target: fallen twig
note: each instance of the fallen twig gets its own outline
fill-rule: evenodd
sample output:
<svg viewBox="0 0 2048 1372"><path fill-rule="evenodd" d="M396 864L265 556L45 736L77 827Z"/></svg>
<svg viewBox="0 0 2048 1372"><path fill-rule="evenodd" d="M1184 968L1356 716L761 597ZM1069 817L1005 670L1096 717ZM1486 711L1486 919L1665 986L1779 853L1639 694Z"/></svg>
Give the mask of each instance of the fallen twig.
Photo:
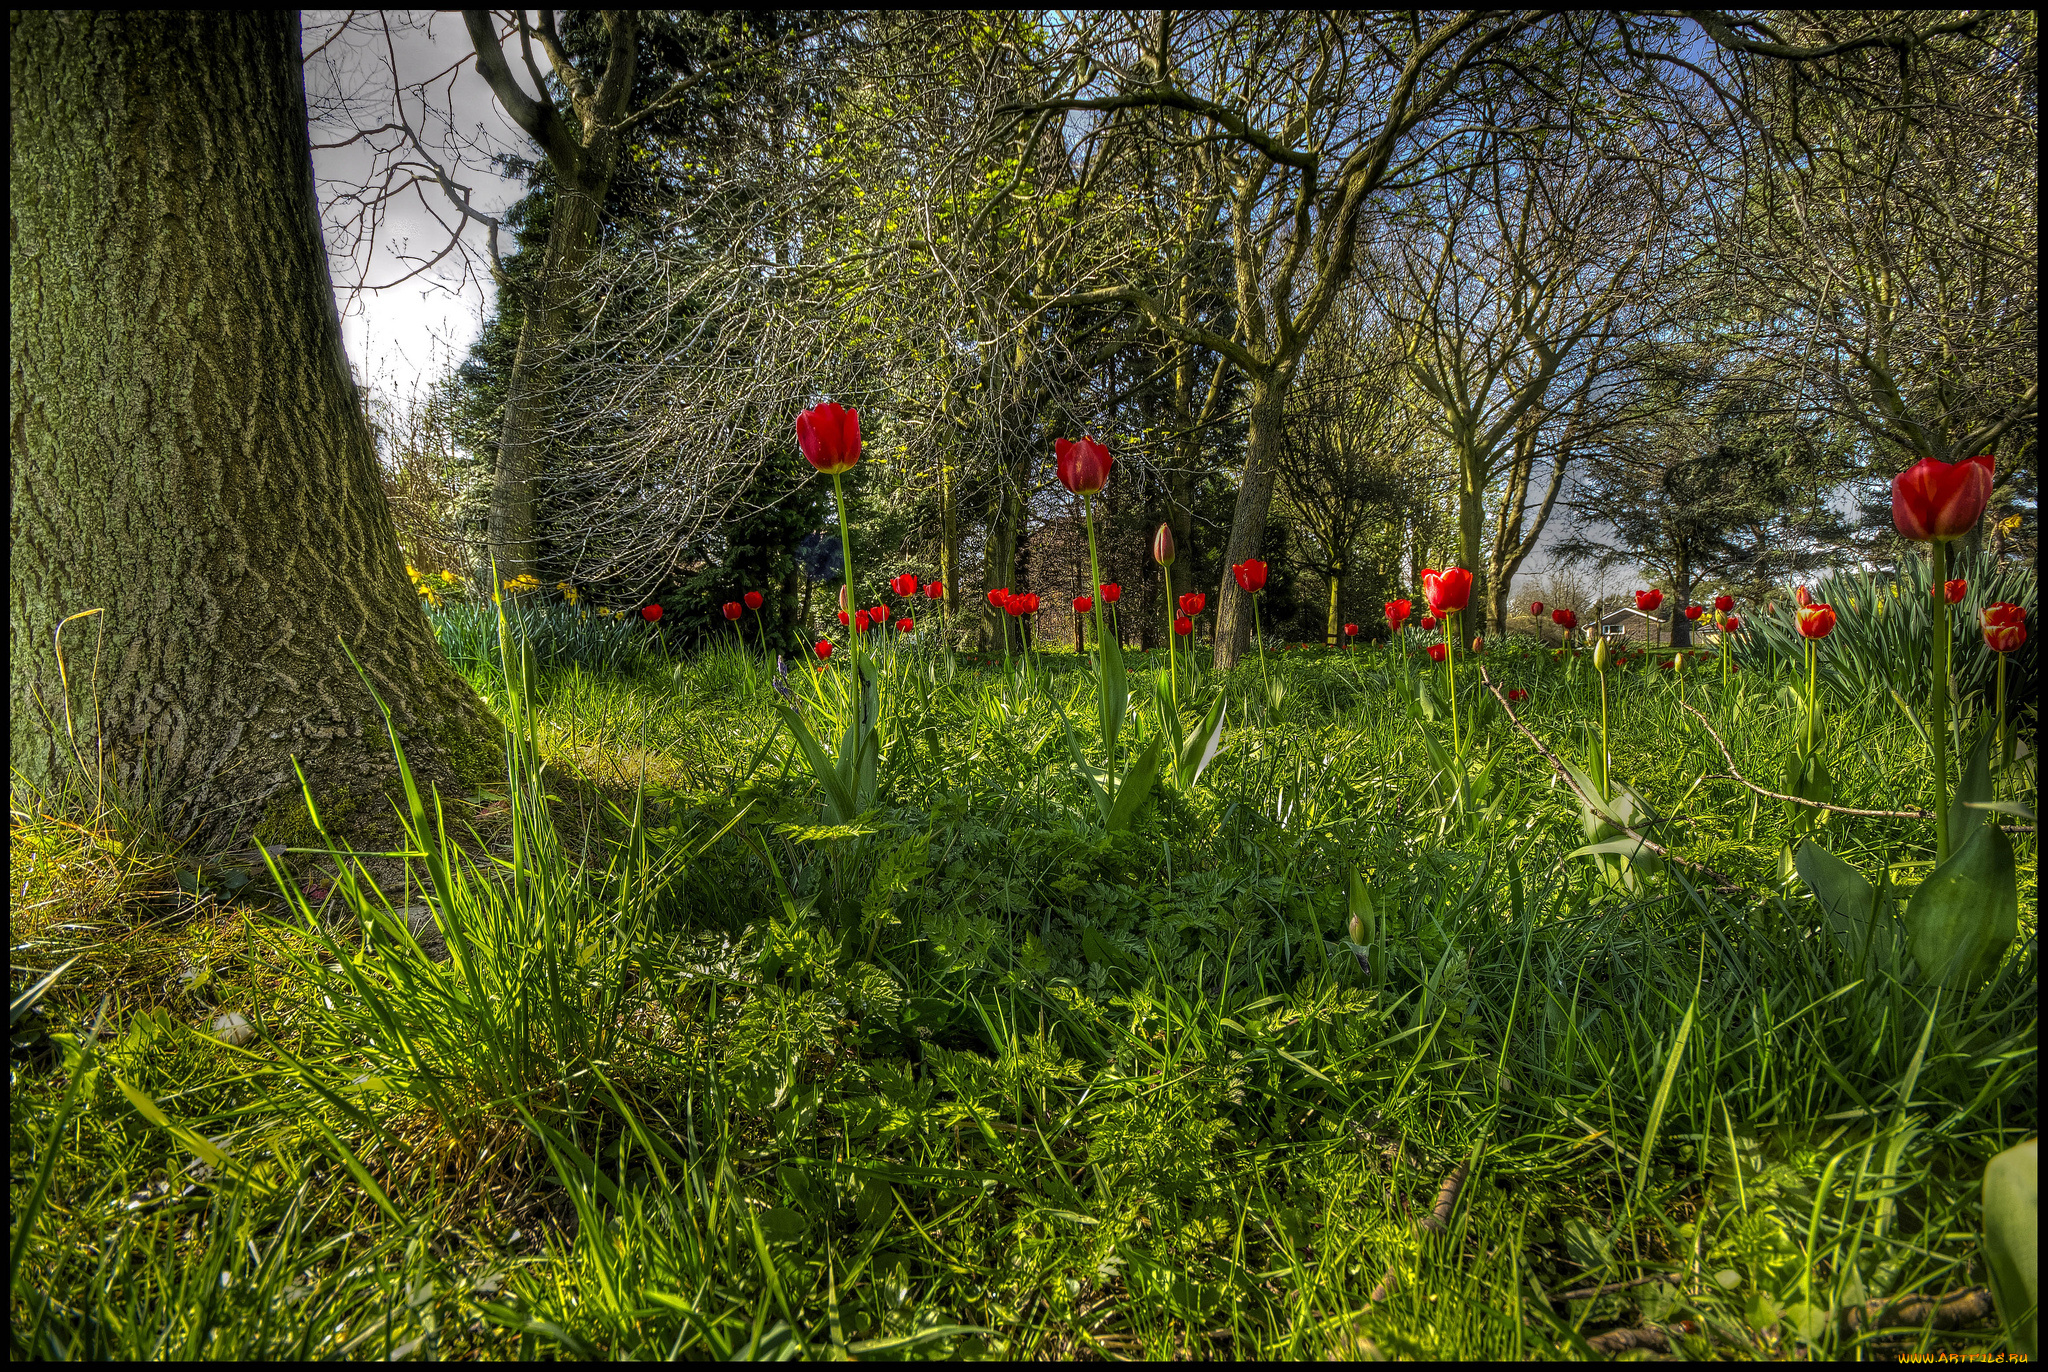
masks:
<svg viewBox="0 0 2048 1372"><path fill-rule="evenodd" d="M1836 805L1774 791L1750 781L1739 773L1730 750L1703 713L1686 701L1680 701L1682 708L1696 717L1714 740L1728 764L1730 778L1763 796L1836 813L1864 817L1915 819L1931 818L1931 812L1918 808L1902 811L1863 809Z"/></svg>
<svg viewBox="0 0 2048 1372"><path fill-rule="evenodd" d="M1447 1176L1440 1187L1436 1201L1430 1214L1415 1221L1414 1230L1418 1235L1425 1231L1443 1232L1447 1230L1449 1218L1469 1172L1468 1164L1460 1163ZM1397 1280L1398 1264L1391 1264L1368 1299L1376 1305L1392 1293Z"/></svg>
<svg viewBox="0 0 2048 1372"><path fill-rule="evenodd" d="M1838 1336L1846 1339L1865 1332L1914 1329L1952 1330L1992 1317L1995 1309L1988 1288L1970 1288L1937 1297L1914 1294L1842 1307L1835 1312L1834 1321ZM1586 1339L1590 1349L1606 1357L1632 1350L1671 1351L1670 1332L1699 1333L1700 1325L1688 1318L1668 1327L1650 1326L1612 1330ZM1729 1341L1710 1329L1717 1342Z"/></svg>
<svg viewBox="0 0 2048 1372"><path fill-rule="evenodd" d="M1482 667L1480 673L1482 682L1493 695L1514 725L1537 749L1594 816L1635 840L1645 849L1678 866L1688 868L1713 880L1721 892L1741 891L1761 898L1762 894L1704 864L1680 857L1610 814L1581 790L1569 771L1542 741L1521 722L1499 688L1493 684Z"/></svg>
<svg viewBox="0 0 2048 1372"><path fill-rule="evenodd" d="M1549 1297L1552 1302L1591 1299L1655 1282L1666 1282L1681 1285L1686 1278L1682 1275L1674 1273L1656 1273L1615 1283L1558 1293Z"/></svg>

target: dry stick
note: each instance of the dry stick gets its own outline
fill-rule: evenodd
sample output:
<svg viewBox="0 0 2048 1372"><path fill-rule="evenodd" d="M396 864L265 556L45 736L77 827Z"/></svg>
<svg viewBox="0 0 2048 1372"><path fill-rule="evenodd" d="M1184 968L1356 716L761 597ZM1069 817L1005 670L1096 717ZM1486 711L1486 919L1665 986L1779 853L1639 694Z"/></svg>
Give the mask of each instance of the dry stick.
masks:
<svg viewBox="0 0 2048 1372"><path fill-rule="evenodd" d="M1854 816L1907 819L1925 819L1931 817L1931 812L1918 808L1906 811L1861 809L1835 805L1773 791L1751 782L1740 774L1730 751L1704 714L1687 702L1681 701L1681 707L1698 718L1719 748L1728 764L1731 778L1763 796L1823 810Z"/></svg>
<svg viewBox="0 0 2048 1372"><path fill-rule="evenodd" d="M1844 1339L1866 1330L1924 1328L1936 1330L1952 1330L1990 1317L1995 1311L1988 1288L1965 1289L1937 1298L1914 1294L1889 1301L1879 1300L1843 1307L1835 1312L1835 1326ZM1609 1356L1629 1350L1671 1351L1667 1330L1654 1326L1613 1330L1586 1340L1593 1352Z"/></svg>
<svg viewBox="0 0 2048 1372"><path fill-rule="evenodd" d="M1449 1218L1468 1174L1468 1164L1460 1163L1447 1176L1440 1187L1436 1202L1430 1214L1417 1220L1413 1228L1418 1235L1425 1231L1443 1232L1447 1230ZM1397 1264L1391 1264L1368 1299L1375 1304L1384 1300L1393 1290L1397 1275Z"/></svg>
<svg viewBox="0 0 2048 1372"><path fill-rule="evenodd" d="M1550 763L1558 775L1594 816L1635 840L1645 849L1678 866L1689 868L1715 881L1720 892L1739 891L1761 897L1763 895L1704 864L1678 856L1608 813L1581 790L1569 771L1543 743L1520 720L1497 686L1491 683L1482 667L1481 681L1498 701L1512 723Z"/></svg>

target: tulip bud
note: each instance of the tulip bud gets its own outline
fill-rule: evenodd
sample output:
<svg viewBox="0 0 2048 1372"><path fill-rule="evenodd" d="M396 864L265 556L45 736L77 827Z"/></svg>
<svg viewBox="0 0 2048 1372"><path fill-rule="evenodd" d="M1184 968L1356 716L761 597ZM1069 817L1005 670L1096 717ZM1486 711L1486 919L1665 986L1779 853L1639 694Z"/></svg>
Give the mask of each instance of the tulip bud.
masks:
<svg viewBox="0 0 2048 1372"><path fill-rule="evenodd" d="M1607 640L1606 634L1602 634L1596 644L1593 655L1593 664L1596 670L1602 672L1606 669L1608 657Z"/></svg>
<svg viewBox="0 0 2048 1372"><path fill-rule="evenodd" d="M1175 560L1176 552L1173 536L1169 525L1162 523L1155 534L1152 546L1152 554L1157 564L1163 567L1170 567Z"/></svg>
<svg viewBox="0 0 2048 1372"><path fill-rule="evenodd" d="M1353 944L1363 946L1365 941L1365 930L1363 920L1359 914L1353 912L1348 919L1348 929L1350 940Z"/></svg>
<svg viewBox="0 0 2048 1372"><path fill-rule="evenodd" d="M1960 604L1964 598L1967 590L1967 579L1956 579L1944 582L1942 590L1948 604Z"/></svg>

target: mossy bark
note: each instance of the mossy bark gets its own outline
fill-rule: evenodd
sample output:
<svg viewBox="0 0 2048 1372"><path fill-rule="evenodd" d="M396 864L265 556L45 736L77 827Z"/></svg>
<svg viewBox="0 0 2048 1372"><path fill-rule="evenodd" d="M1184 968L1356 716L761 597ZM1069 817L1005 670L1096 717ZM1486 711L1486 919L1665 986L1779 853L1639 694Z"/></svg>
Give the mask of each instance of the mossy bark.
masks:
<svg viewBox="0 0 2048 1372"><path fill-rule="evenodd" d="M131 797L154 799L173 832L244 843L260 817L297 804L296 758L321 801L385 827L397 774L381 716L344 646L395 715L421 781L468 787L498 754L495 721L439 652L402 562L360 399L347 367L316 206L295 13L203 11L146 14L16 11L11 15L11 431L10 722L13 767L31 785L52 786L82 762ZM99 608L64 631L64 684L52 635L66 615Z"/></svg>

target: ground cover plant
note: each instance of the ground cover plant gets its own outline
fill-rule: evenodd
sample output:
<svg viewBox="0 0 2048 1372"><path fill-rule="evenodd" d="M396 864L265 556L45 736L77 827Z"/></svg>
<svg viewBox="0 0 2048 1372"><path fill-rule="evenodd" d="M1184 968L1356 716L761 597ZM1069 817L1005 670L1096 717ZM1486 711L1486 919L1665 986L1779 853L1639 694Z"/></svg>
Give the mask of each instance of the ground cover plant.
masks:
<svg viewBox="0 0 2048 1372"><path fill-rule="evenodd" d="M184 866L118 814L79 824L59 797L13 814L13 1017L11 1326L16 1357L1202 1356L1586 1357L1643 1348L1719 1358L1964 1352L2031 1340L2032 1204L1999 1181L2036 1130L2037 955L2031 716L1998 738L1981 689L1948 703L1959 767L1949 844L2010 851L2011 928L1976 894L1941 926L1969 959L1932 958L1913 923L1946 858L1925 815L1930 730L1913 703L1734 632L1729 658L1462 640L1469 577L1428 574L1429 635L1391 604L1392 645L1275 650L1222 675L1181 654L963 653L938 633L867 628L796 663L732 641L672 662L651 649L652 615L608 615L631 649L588 648L573 596L545 659L525 636L514 585L487 663L467 619L442 617L443 642L508 729L505 786L470 798L406 789L408 888L382 892L350 864L323 877L317 843L232 867ZM557 791L595 796L570 834ZM1802 593L1803 642L1828 611Z"/></svg>

